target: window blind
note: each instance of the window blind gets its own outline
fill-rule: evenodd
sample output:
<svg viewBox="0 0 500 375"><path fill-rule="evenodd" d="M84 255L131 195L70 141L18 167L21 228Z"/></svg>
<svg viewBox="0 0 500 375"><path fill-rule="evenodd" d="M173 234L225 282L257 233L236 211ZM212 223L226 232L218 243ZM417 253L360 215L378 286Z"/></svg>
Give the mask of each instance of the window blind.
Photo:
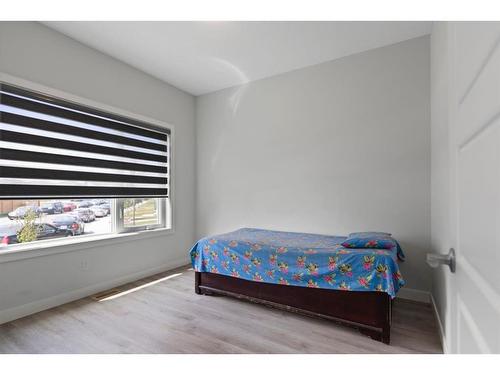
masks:
<svg viewBox="0 0 500 375"><path fill-rule="evenodd" d="M167 197L169 192L169 149L170 131L143 122L109 113L36 92L0 83L0 199L38 198L89 197Z"/></svg>

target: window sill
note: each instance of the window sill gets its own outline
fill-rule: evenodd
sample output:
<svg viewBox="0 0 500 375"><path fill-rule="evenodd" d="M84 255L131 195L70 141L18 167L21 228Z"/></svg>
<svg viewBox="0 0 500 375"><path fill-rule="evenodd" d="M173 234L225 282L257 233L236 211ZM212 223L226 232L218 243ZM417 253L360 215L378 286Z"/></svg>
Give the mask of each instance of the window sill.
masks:
<svg viewBox="0 0 500 375"><path fill-rule="evenodd" d="M0 246L0 264L15 261L76 251L104 246L111 246L126 242L140 240L157 237L172 235L174 232L172 228L168 229L163 228L156 229L116 234L117 233L84 237L73 237L66 239L47 240L37 243L21 245L14 245L14 248L3 250Z"/></svg>

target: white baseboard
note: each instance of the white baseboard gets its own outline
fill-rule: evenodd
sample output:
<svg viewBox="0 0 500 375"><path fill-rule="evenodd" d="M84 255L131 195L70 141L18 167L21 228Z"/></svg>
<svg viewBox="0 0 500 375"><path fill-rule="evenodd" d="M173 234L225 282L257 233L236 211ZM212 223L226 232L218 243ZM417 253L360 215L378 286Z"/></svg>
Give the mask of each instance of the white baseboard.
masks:
<svg viewBox="0 0 500 375"><path fill-rule="evenodd" d="M447 342L444 329L441 318L437 309L437 304L436 306L435 300L432 294L430 295L431 303L436 319L438 323L439 335L443 350L444 354L448 354L450 353L447 346Z"/></svg>
<svg viewBox="0 0 500 375"><path fill-rule="evenodd" d="M398 291L397 298L405 299L420 302L427 303L431 303L430 292L425 291L416 289L414 289L403 287Z"/></svg>
<svg viewBox="0 0 500 375"><path fill-rule="evenodd" d="M101 283L92 285L68 292L35 301L22 305L0 311L0 324L2 324L29 315L54 307L89 296L90 295L128 283L149 276L188 264L188 259L184 257L179 259L171 261L164 265L121 277Z"/></svg>

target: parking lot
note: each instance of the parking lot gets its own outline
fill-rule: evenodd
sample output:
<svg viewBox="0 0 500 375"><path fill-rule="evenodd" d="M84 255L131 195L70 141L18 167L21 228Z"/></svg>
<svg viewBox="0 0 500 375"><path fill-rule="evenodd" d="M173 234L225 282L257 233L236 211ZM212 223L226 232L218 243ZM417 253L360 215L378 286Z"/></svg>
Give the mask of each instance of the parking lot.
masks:
<svg viewBox="0 0 500 375"><path fill-rule="evenodd" d="M93 220L86 222L87 218L80 218L80 226L83 226L83 233L78 232L74 233L79 236L84 236L111 233L112 224L111 213L102 217L92 217ZM62 216L76 215L77 207L81 205L86 208L85 202L79 201L75 202L67 201L58 203L65 205L71 203L74 207L63 213L59 213L62 208L54 213L45 211L45 212L38 211L35 223L40 224L55 224L59 229L61 224L54 223L63 220ZM23 218L17 218L11 219L5 214L0 217L0 234L3 246L5 246L5 236L11 235L17 232L26 224ZM27 206L32 207L37 210L43 205L47 205L47 202L41 201L37 202L22 202ZM89 209L91 210L100 207L98 204ZM15 215L15 209L8 215ZM6 243L8 244L12 242L12 237ZM102 203L110 203L108 200ZM93 202L86 202L89 204L93 204ZM38 238L35 240L40 240L44 238ZM106 212L101 213L101 215L105 214Z"/></svg>
<svg viewBox="0 0 500 375"><path fill-rule="evenodd" d="M95 234L103 234L111 232L111 215L100 218L96 218L93 222L85 223L85 227L84 235ZM16 225L16 220L11 220L6 216L0 218L0 227L12 225ZM60 215L59 214L53 215L44 215L40 218L40 222L45 222L50 224L53 219Z"/></svg>
<svg viewBox="0 0 500 375"><path fill-rule="evenodd" d="M75 200L58 201L44 200L33 201L0 201L5 203L0 214L0 245L3 249L7 245L21 242L29 242L65 236L85 236L111 233L113 226L112 212L115 202L109 199ZM123 224L124 228L142 228L157 225L159 221L158 199L135 199L125 201L124 205ZM38 233L33 234L28 223L36 224ZM28 228L23 233L22 228Z"/></svg>

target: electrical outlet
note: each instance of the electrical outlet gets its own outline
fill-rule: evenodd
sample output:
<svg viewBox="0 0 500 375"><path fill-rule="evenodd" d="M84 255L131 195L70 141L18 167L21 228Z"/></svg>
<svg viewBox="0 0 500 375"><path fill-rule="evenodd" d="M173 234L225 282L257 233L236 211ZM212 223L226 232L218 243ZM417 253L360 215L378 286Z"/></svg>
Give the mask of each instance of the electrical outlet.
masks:
<svg viewBox="0 0 500 375"><path fill-rule="evenodd" d="M89 269L89 265L88 261L84 260L80 262L80 268L85 271L87 271Z"/></svg>

